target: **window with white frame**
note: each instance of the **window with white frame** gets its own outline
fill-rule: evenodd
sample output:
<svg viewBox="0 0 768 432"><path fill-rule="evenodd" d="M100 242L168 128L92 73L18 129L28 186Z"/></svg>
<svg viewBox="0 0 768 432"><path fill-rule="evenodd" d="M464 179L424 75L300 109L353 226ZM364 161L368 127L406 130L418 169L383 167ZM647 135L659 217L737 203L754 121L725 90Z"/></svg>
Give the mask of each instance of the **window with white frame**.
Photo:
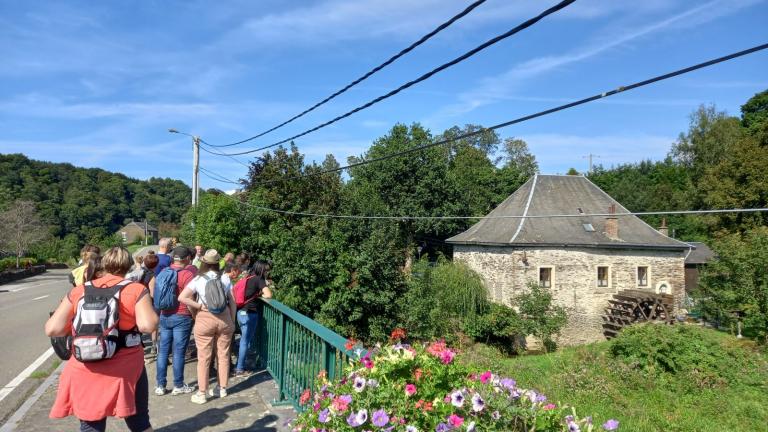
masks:
<svg viewBox="0 0 768 432"><path fill-rule="evenodd" d="M649 270L648 266L638 266L637 269L637 285L640 287L647 287L649 284L648 278L649 274Z"/></svg>
<svg viewBox="0 0 768 432"><path fill-rule="evenodd" d="M539 285L544 288L551 288L553 283L553 267L539 267Z"/></svg>
<svg viewBox="0 0 768 432"><path fill-rule="evenodd" d="M597 287L608 287L609 285L610 270L608 266L597 266Z"/></svg>

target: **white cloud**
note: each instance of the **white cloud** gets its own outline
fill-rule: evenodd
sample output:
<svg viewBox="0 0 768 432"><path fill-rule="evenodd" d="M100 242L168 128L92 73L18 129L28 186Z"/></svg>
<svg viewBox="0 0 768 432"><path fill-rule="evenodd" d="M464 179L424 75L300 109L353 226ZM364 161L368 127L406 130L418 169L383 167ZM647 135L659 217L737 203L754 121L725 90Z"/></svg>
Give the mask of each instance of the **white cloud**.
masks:
<svg viewBox="0 0 768 432"><path fill-rule="evenodd" d="M679 30L697 26L752 5L764 0L714 0L660 21L605 36L584 47L565 54L534 58L518 65L500 75L482 79L477 89L465 92L458 96L458 102L441 109L434 117L450 117L467 113L480 107L515 97L514 93L526 79L534 77L569 64L582 61L646 36L650 34L669 29Z"/></svg>

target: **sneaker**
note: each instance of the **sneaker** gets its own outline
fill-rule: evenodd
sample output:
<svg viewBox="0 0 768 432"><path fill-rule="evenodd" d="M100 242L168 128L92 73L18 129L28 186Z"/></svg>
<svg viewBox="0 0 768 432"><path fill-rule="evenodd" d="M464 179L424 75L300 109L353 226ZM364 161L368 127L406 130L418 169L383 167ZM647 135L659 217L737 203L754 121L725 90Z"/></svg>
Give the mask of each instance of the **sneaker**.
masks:
<svg viewBox="0 0 768 432"><path fill-rule="evenodd" d="M175 396L175 395L188 394L194 391L194 387L191 387L185 384L181 387L176 387L172 390L171 394Z"/></svg>
<svg viewBox="0 0 768 432"><path fill-rule="evenodd" d="M236 370L234 373L234 377L239 378L247 378L251 376L252 374L252 372L244 370Z"/></svg>
<svg viewBox="0 0 768 432"><path fill-rule="evenodd" d="M160 396L162 396L166 394L167 392L166 388L157 386L154 391L155 395Z"/></svg>
<svg viewBox="0 0 768 432"><path fill-rule="evenodd" d="M227 395L227 389L225 388L220 388L219 391L219 398L225 398Z"/></svg>
<svg viewBox="0 0 768 432"><path fill-rule="evenodd" d="M200 392L196 392L191 398L191 402L197 404L204 404L208 401L207 400L205 393Z"/></svg>

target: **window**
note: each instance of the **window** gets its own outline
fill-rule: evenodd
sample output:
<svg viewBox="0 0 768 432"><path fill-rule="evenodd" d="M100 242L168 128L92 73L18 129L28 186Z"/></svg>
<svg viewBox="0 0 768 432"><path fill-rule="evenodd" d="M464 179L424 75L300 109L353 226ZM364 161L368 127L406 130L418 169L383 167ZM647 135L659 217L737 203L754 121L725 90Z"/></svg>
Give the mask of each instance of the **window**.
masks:
<svg viewBox="0 0 768 432"><path fill-rule="evenodd" d="M637 285L643 287L647 287L648 285L648 267L646 266L639 266L641 267L637 267Z"/></svg>
<svg viewBox="0 0 768 432"><path fill-rule="evenodd" d="M597 287L609 287L609 267L605 266L597 266Z"/></svg>
<svg viewBox="0 0 768 432"><path fill-rule="evenodd" d="M585 231L588 232L595 232L595 230L592 224L590 223L584 223L586 224L582 224Z"/></svg>
<svg viewBox="0 0 768 432"><path fill-rule="evenodd" d="M539 267L539 285L544 288L550 288L552 285L553 267Z"/></svg>

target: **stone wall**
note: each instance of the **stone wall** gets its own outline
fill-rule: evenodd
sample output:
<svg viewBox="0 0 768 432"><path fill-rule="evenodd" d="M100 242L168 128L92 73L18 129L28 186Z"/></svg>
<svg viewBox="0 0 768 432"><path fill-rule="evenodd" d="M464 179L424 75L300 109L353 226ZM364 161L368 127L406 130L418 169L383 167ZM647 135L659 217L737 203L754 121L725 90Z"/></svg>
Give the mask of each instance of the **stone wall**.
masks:
<svg viewBox="0 0 768 432"><path fill-rule="evenodd" d="M529 282L538 282L539 267L553 267L553 277L551 289L555 303L566 308L570 321L557 341L562 345L575 345L604 340L601 315L614 293L627 289L647 289L655 292L661 282L667 282L675 299L675 307L681 304L685 290L684 271L684 261L685 251L666 251L584 248L521 248L454 245L454 259L464 262L481 275L485 281L493 300L511 306L511 299L524 291ZM608 287L597 287L597 266L606 266L610 267ZM636 275L638 266L649 266L648 287L639 287Z"/></svg>

